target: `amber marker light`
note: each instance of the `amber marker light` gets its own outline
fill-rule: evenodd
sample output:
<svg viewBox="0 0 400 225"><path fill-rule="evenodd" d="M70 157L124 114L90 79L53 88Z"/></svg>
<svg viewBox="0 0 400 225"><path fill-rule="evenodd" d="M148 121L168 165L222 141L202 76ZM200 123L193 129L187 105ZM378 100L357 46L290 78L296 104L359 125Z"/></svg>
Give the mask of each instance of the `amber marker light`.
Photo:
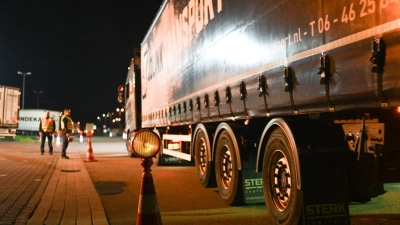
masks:
<svg viewBox="0 0 400 225"><path fill-rule="evenodd" d="M161 143L160 139L157 134L152 131L148 130L142 130L135 133L135 134L132 138L132 149L134 154L141 158L150 158L156 155L160 148L161 144Z"/></svg>

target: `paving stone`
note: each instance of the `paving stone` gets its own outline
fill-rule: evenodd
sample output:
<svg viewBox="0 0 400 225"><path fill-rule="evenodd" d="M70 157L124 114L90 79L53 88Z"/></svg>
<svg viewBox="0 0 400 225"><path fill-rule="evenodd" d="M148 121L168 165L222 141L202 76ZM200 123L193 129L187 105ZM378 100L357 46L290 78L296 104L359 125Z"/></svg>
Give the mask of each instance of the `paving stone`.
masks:
<svg viewBox="0 0 400 225"><path fill-rule="evenodd" d="M38 155L38 143L2 142L2 146L0 150L1 155L7 156L2 161L2 173L7 175L0 177L0 213L0 224L101 224L108 224L103 206L86 169L84 165L84 159L79 152L79 145L71 144L68 149L69 160L60 159L60 155L56 149L53 155ZM62 170L73 171L75 172L62 172ZM91 216L90 212L95 212Z"/></svg>

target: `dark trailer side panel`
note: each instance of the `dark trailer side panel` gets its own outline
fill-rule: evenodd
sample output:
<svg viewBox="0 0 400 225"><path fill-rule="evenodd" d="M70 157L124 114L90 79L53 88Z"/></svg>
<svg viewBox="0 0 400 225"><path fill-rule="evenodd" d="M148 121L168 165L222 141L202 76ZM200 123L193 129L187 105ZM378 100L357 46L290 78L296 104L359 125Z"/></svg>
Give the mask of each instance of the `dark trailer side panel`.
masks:
<svg viewBox="0 0 400 225"><path fill-rule="evenodd" d="M339 111L354 109L392 107L400 104L400 81L398 74L400 63L398 54L400 39L400 2L387 0L371 1L358 0L320 1L303 0L299 1L232 0L176 1L165 1L142 43L141 55L142 61L141 93L143 126L148 127L184 122L191 123L202 120L206 117L219 117L226 121L233 116L246 118L265 116L267 111L272 116L301 113ZM375 38L386 46L385 62L383 75L371 72L373 66L370 61L372 54L371 49ZM330 74L320 73L321 57L328 55L330 62ZM265 97L260 96L260 76L264 79ZM285 79L285 68L290 70L291 80ZM328 81L323 81L323 75L327 75ZM225 99L231 94L231 101Z"/></svg>

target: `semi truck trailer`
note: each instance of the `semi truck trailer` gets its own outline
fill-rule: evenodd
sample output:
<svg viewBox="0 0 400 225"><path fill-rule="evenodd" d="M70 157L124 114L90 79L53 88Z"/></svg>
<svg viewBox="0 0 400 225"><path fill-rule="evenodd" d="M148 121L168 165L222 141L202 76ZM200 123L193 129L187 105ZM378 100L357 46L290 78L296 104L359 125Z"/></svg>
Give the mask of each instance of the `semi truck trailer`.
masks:
<svg viewBox="0 0 400 225"><path fill-rule="evenodd" d="M18 125L18 115L20 107L20 95L21 93L19 88L0 85L0 138L15 138Z"/></svg>
<svg viewBox="0 0 400 225"><path fill-rule="evenodd" d="M205 187L217 187L222 200L231 205L260 202L265 202L270 219L276 224L350 224L348 204L352 202L365 202L385 192L380 171L383 155L397 150L400 117L400 2L395 0L340 0L336 1L282 0L254 0L250 1L230 0L164 0L139 48L135 50L126 81L125 93L127 149L131 155L134 133L143 129L151 129L159 135L162 145L154 160L155 165L173 162L193 162L201 185Z"/></svg>
<svg viewBox="0 0 400 225"><path fill-rule="evenodd" d="M17 132L18 135L39 136L39 126L41 119L45 116L45 112L49 110L50 116L50 117L54 119L56 124L55 131L59 130L60 128L60 118L61 112L57 111L42 109L21 109L19 112L19 122Z"/></svg>

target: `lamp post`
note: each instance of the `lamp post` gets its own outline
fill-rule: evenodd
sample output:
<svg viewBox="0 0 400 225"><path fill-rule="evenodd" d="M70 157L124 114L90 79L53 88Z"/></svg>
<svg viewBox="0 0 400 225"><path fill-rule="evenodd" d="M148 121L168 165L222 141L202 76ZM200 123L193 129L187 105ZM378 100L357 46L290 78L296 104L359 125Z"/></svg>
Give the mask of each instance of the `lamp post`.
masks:
<svg viewBox="0 0 400 225"><path fill-rule="evenodd" d="M104 119L106 125L106 119L105 114L103 114L101 115L105 118ZM105 126L104 128L105 124L103 127L104 130Z"/></svg>
<svg viewBox="0 0 400 225"><path fill-rule="evenodd" d="M104 123L106 128L108 125L111 130L112 114L109 112L105 113L107 114L103 114L104 119L105 117L105 121Z"/></svg>
<svg viewBox="0 0 400 225"><path fill-rule="evenodd" d="M111 113L107 112L106 117L106 123L105 121L106 127L108 125L107 122L107 118L110 120L109 116L110 118L110 114Z"/></svg>
<svg viewBox="0 0 400 225"><path fill-rule="evenodd" d="M118 111L119 119L121 116L121 112L120 108L116 108L117 113Z"/></svg>
<svg viewBox="0 0 400 225"><path fill-rule="evenodd" d="M121 127L122 124L121 123L122 120L121 117L121 113L124 112L124 108L116 108L116 110L119 114L119 118L118 118L120 129Z"/></svg>
<svg viewBox="0 0 400 225"><path fill-rule="evenodd" d="M122 126L124 126L122 118L122 116L124 114L120 115L120 122ZM124 111L124 108L121 108L120 112L121 110L122 114Z"/></svg>
<svg viewBox="0 0 400 225"><path fill-rule="evenodd" d="M110 132L111 132L112 124L112 119L113 121L112 116L114 113L113 112L109 112L108 114L110 118L109 119Z"/></svg>
<svg viewBox="0 0 400 225"><path fill-rule="evenodd" d="M34 90L34 93L38 94L37 95L37 109L39 109L39 94L43 93L43 91L38 91Z"/></svg>
<svg viewBox="0 0 400 225"><path fill-rule="evenodd" d="M22 109L24 109L24 103L25 87L25 75L31 75L31 72L28 72L24 73L20 71L17 71L18 74L23 75L23 92L22 105Z"/></svg>

